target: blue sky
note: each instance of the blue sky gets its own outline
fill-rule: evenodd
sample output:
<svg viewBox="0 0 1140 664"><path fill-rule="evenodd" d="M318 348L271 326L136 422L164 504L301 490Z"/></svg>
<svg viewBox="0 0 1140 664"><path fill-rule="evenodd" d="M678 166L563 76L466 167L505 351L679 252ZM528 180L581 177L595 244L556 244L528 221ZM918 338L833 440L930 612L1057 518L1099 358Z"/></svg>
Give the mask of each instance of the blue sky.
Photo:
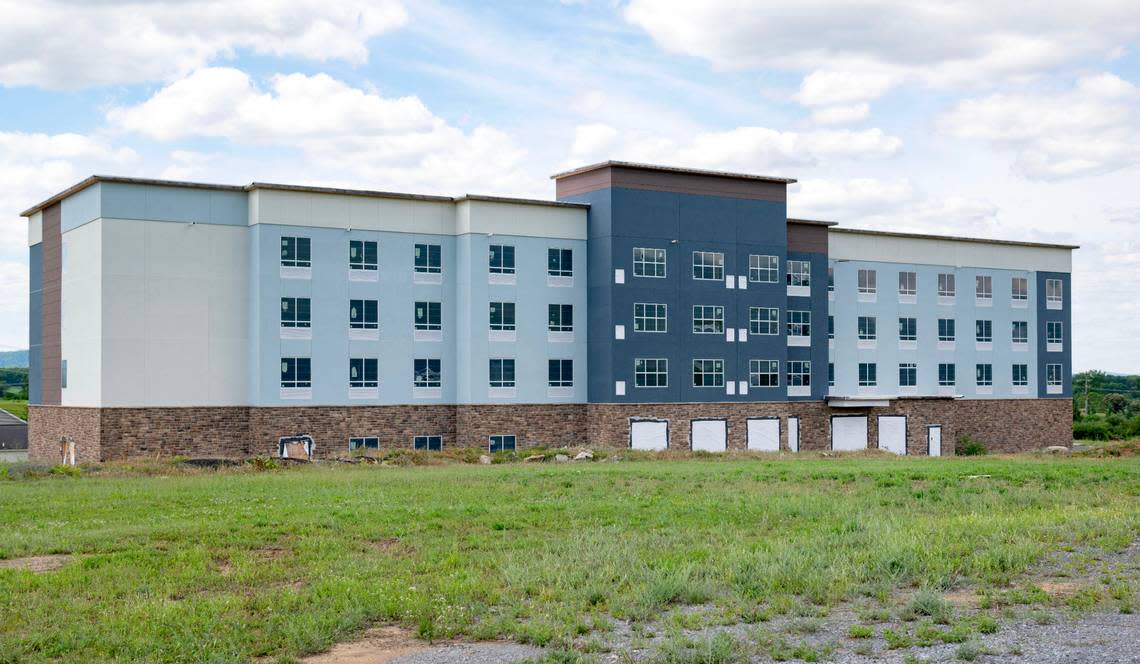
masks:
<svg viewBox="0 0 1140 664"><path fill-rule="evenodd" d="M1109 0L1030 10L988 2L917 3L898 0L807 0L793 4L735 0L506 3L290 0L233 4L222 0L173 2L0 1L0 255L0 349L27 345L27 232L17 212L93 172L244 184L256 180L448 194L475 193L552 197L551 172L609 158L780 175L800 179L789 194L791 214L833 219L847 226L1081 244L1074 268L1074 367L1140 372L1140 298L1140 6Z"/></svg>

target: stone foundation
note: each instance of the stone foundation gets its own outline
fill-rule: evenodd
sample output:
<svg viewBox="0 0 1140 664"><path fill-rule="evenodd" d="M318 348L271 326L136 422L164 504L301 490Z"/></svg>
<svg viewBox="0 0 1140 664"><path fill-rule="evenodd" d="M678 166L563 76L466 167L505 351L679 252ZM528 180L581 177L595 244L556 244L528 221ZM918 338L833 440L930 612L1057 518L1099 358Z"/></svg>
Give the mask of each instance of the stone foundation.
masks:
<svg viewBox="0 0 1140 664"><path fill-rule="evenodd" d="M943 454L950 455L965 436L979 440L992 452L1018 452L1071 443L1072 411L1069 399L956 400L933 398L892 400L886 408L834 408L820 402L630 404L319 406L290 407L106 408L31 406L29 410L29 459L42 463L58 463L60 439L74 440L80 462L114 460L143 455L210 457L241 457L277 454L278 437L306 434L315 438L317 457L335 456L347 450L349 437L379 436L382 449L411 448L415 435L441 435L445 447L486 447L488 435L515 434L518 447L628 447L630 418L669 420L671 449L690 449L689 422L699 418L726 418L729 449L746 450L748 417L778 417L781 421L781 449L787 449L788 417L799 417L800 451L827 450L831 447L831 416L868 415L868 444L876 448L878 415L907 416L907 454L927 455L926 427L941 425Z"/></svg>

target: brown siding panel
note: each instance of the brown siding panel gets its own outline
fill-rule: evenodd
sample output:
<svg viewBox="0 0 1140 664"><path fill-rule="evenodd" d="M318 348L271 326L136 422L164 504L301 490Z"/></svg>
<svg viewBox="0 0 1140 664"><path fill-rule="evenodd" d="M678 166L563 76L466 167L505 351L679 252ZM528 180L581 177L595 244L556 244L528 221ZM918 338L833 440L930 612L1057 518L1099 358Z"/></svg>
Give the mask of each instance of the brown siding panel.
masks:
<svg viewBox="0 0 1140 664"><path fill-rule="evenodd" d="M44 209L42 216L43 235L42 244L43 285L41 321L42 325L41 386L41 402L46 405L57 405L61 403L61 272L62 265L61 244L61 205L57 203Z"/></svg>
<svg viewBox="0 0 1140 664"><path fill-rule="evenodd" d="M789 251L828 254L828 227L814 224L800 224L789 222L787 226L787 242Z"/></svg>
<svg viewBox="0 0 1140 664"><path fill-rule="evenodd" d="M619 166L605 166L597 169L559 178L556 182L556 194L559 199L608 187L637 189L657 191L783 202L786 198L786 184L753 179L691 173L665 172Z"/></svg>

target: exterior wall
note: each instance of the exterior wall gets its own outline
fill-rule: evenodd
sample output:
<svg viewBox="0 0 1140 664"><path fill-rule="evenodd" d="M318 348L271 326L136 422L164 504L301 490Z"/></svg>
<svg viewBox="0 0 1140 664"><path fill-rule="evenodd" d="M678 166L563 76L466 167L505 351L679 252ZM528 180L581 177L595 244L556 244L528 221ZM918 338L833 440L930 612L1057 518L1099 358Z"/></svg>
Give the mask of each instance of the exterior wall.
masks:
<svg viewBox="0 0 1140 664"><path fill-rule="evenodd" d="M1053 272L1038 272L1036 280L1036 296L1029 301L1036 303L1036 312L1039 322L1034 336L1037 348L1037 368L1036 372L1037 393L1040 397L1069 399L1072 395L1072 383L1071 360L1073 341L1071 289L1071 281L1069 273ZM1063 326L1063 343L1061 352L1049 352L1046 340L1046 325L1047 321L1060 321ZM1049 278L1062 280L1063 296L1061 309L1048 309L1046 302L1046 282ZM1060 394L1048 394L1046 382L1046 364L1062 364L1062 390Z"/></svg>
<svg viewBox="0 0 1140 664"><path fill-rule="evenodd" d="M61 403L61 284L62 246L60 229L61 217L61 204L55 204L43 210L42 275L41 324L41 346L39 355L40 403L47 405L57 405Z"/></svg>
<svg viewBox="0 0 1140 664"><path fill-rule="evenodd" d="M28 457L31 462L56 464L61 462L60 443L65 439L75 443L77 462L83 463L103 461L101 423L101 408L81 408L52 405L30 405L28 420Z"/></svg>
<svg viewBox="0 0 1140 664"><path fill-rule="evenodd" d="M103 354L101 349L103 303L101 298L102 252L102 223L97 220L64 233L62 237L61 302L60 334L61 338L61 358L67 362L67 385L61 389L61 404L68 406L101 406L101 384L104 374L101 363ZM134 380L133 375L119 377Z"/></svg>
<svg viewBox="0 0 1140 664"><path fill-rule="evenodd" d="M561 404L557 405L523 405L508 407L493 405L458 406L456 419L457 446L487 448L490 435L516 435L517 450L537 446L554 447L574 447L586 445L587 436L587 406L583 404Z"/></svg>

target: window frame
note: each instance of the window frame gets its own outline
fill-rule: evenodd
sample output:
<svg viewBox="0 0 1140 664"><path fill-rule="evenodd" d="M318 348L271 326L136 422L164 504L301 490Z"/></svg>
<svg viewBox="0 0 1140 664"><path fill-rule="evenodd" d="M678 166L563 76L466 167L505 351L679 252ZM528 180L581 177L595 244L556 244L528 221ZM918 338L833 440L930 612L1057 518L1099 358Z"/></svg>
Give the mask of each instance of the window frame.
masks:
<svg viewBox="0 0 1140 664"><path fill-rule="evenodd" d="M635 332L656 334L668 332L668 303L634 302L634 323L633 328ZM651 321L653 329L649 329Z"/></svg>
<svg viewBox="0 0 1140 664"><path fill-rule="evenodd" d="M488 272L491 274L508 274L512 275L516 274L516 266L515 257L516 249L514 245L498 244L490 244L488 247Z"/></svg>
<svg viewBox="0 0 1140 664"><path fill-rule="evenodd" d="M349 329L378 329L378 300L370 299L349 299ZM353 312L355 307L358 307L362 314L354 320Z"/></svg>
<svg viewBox="0 0 1140 664"><path fill-rule="evenodd" d="M491 301L489 304L489 313L488 322L489 330L496 331L515 331L517 326L516 319L516 303L507 301ZM496 313L498 318L498 322L496 322Z"/></svg>
<svg viewBox="0 0 1140 664"><path fill-rule="evenodd" d="M1029 340L1028 327L1028 321L1015 321L1011 321L1011 344L1028 344ZM1019 339L1019 328L1023 333Z"/></svg>
<svg viewBox="0 0 1140 664"><path fill-rule="evenodd" d="M858 387L877 387L877 363L871 362L858 363Z"/></svg>
<svg viewBox="0 0 1140 664"><path fill-rule="evenodd" d="M548 387L557 388L572 388L574 385L573 372L573 359L562 359L548 358Z"/></svg>
<svg viewBox="0 0 1140 664"><path fill-rule="evenodd" d="M633 247L633 276L644 278L667 278L667 252L665 248L647 247ZM661 274L657 274L659 266ZM647 268L653 269L647 272Z"/></svg>
<svg viewBox="0 0 1140 664"><path fill-rule="evenodd" d="M755 336L778 336L780 331L779 307L761 307L757 306L749 308L749 334ZM760 331L767 328L769 331ZM767 315L767 319L763 318Z"/></svg>
<svg viewBox="0 0 1140 664"><path fill-rule="evenodd" d="M668 358L634 358L634 387L655 389L668 387ZM650 385L648 380L651 376L656 384ZM652 369L648 363L653 363Z"/></svg>
<svg viewBox="0 0 1140 664"><path fill-rule="evenodd" d="M1028 387L1028 363L1015 363L1011 365L1011 383L1013 387ZM1019 367L1021 375L1019 378Z"/></svg>
<svg viewBox="0 0 1140 664"><path fill-rule="evenodd" d="M877 270L869 268L859 268L857 271L857 292L860 294L867 294L872 295L877 294Z"/></svg>
<svg viewBox="0 0 1140 664"><path fill-rule="evenodd" d="M993 300L992 275L975 275L975 298L979 300Z"/></svg>
<svg viewBox="0 0 1140 664"><path fill-rule="evenodd" d="M763 254L749 254L749 264L748 281L754 283L778 283L778 279L780 275L779 268L779 256ZM759 278L762 276L768 276L771 278ZM767 266L763 266L762 263L767 263Z"/></svg>
<svg viewBox="0 0 1140 664"><path fill-rule="evenodd" d="M350 388L379 388L378 369L378 359L366 357L354 357L349 359L349 370L348 379ZM356 371L358 375L354 377Z"/></svg>
<svg viewBox="0 0 1140 664"><path fill-rule="evenodd" d="M442 303L437 301L415 301L413 306L414 310L414 330L442 330ZM420 305L424 305L424 322L420 322L419 309Z"/></svg>
<svg viewBox="0 0 1140 664"><path fill-rule="evenodd" d="M792 337L811 337L811 310L795 310L789 309L786 316L787 336ZM802 334L793 334L793 331L798 331ZM792 320L799 317L799 321Z"/></svg>
<svg viewBox="0 0 1140 664"><path fill-rule="evenodd" d="M496 434L488 436L488 453L503 452L517 452L517 436L513 434Z"/></svg>
<svg viewBox="0 0 1140 664"><path fill-rule="evenodd" d="M950 273L938 273L937 284L939 297L956 297L956 274L952 272Z"/></svg>
<svg viewBox="0 0 1140 664"><path fill-rule="evenodd" d="M1028 278L1024 277L1011 277L1011 301L1019 302L1022 301L1028 301ZM1017 287L1019 282L1023 285L1023 289L1019 292Z"/></svg>
<svg viewBox="0 0 1140 664"><path fill-rule="evenodd" d="M692 253L692 275L694 280L713 281L724 281L724 252L700 251L694 250ZM704 276L710 274L713 276Z"/></svg>
<svg viewBox="0 0 1140 664"><path fill-rule="evenodd" d="M877 316L857 316L857 330L858 340L863 341L872 341L877 340Z"/></svg>
<svg viewBox="0 0 1140 664"><path fill-rule="evenodd" d="M1044 366L1046 367L1046 386L1058 386L1063 388L1064 380L1063 364L1059 363L1048 363ZM1054 371L1057 376L1054 376Z"/></svg>
<svg viewBox="0 0 1140 664"><path fill-rule="evenodd" d="M975 339L976 343L993 343L993 338L992 319L976 319L975 334Z"/></svg>
<svg viewBox="0 0 1140 664"><path fill-rule="evenodd" d="M811 264L810 260L801 260L787 259L785 262L787 267L786 274L786 285L790 287L811 287Z"/></svg>
<svg viewBox="0 0 1140 664"><path fill-rule="evenodd" d="M413 388L442 388L442 363L440 358L413 358Z"/></svg>
<svg viewBox="0 0 1140 664"><path fill-rule="evenodd" d="M573 304L548 303L548 331L553 332L572 332L574 328L573 323Z"/></svg>
<svg viewBox="0 0 1140 664"><path fill-rule="evenodd" d="M304 236L281 236L281 251L280 266L285 267L311 268L312 264L311 249L311 238Z"/></svg>
<svg viewBox="0 0 1140 664"><path fill-rule="evenodd" d="M780 387L780 379L779 360L761 359L749 359L749 386L752 388L776 388ZM765 377L762 381L761 377Z"/></svg>
<svg viewBox="0 0 1140 664"><path fill-rule="evenodd" d="M899 341L917 341L917 317L899 317L899 325L898 329Z"/></svg>
<svg viewBox="0 0 1140 664"><path fill-rule="evenodd" d="M692 330L693 334L714 334L723 335L725 330L724 311L724 305L705 305L697 304L692 306ZM710 330L699 329L701 325L708 326L710 323L714 329Z"/></svg>
<svg viewBox="0 0 1140 664"><path fill-rule="evenodd" d="M417 435L413 436L413 450L426 451L442 451L443 441L442 435L436 434L430 434L428 435ZM437 443L433 449L432 442Z"/></svg>
<svg viewBox="0 0 1140 664"><path fill-rule="evenodd" d="M488 363L488 385L490 389L503 388L515 388L517 384L516 363L515 358L489 358Z"/></svg>
<svg viewBox="0 0 1140 664"><path fill-rule="evenodd" d="M379 264L378 242L373 240L349 240L349 269L356 271L377 271ZM354 252L358 247L361 255L358 260L353 257ZM371 260L369 260L369 249L371 249Z"/></svg>
<svg viewBox="0 0 1140 664"><path fill-rule="evenodd" d="M1055 303L1059 305L1063 305L1064 291L1064 283L1062 279L1045 279L1045 300L1047 304L1051 303Z"/></svg>
<svg viewBox="0 0 1140 664"><path fill-rule="evenodd" d="M938 342L952 342L956 341L956 318L937 318L938 338Z"/></svg>
<svg viewBox="0 0 1140 664"><path fill-rule="evenodd" d="M992 363L976 363L975 380L975 385L978 387L993 387L993 378Z"/></svg>
<svg viewBox="0 0 1140 664"><path fill-rule="evenodd" d="M1059 344L1063 345L1064 341L1064 322L1062 321L1050 320L1046 322L1046 344ZM1058 331L1054 336L1054 329Z"/></svg>
<svg viewBox="0 0 1140 664"><path fill-rule="evenodd" d="M547 275L554 277L573 277L574 273L573 266L573 248L552 247L548 247Z"/></svg>
<svg viewBox="0 0 1140 664"><path fill-rule="evenodd" d="M789 360L785 362L786 368L786 383L788 387L810 387L811 383L811 360Z"/></svg>
<svg viewBox="0 0 1140 664"><path fill-rule="evenodd" d="M379 450L379 436L356 436L349 438L349 451L363 450L366 451L370 449ZM368 445L369 441L374 441L375 445Z"/></svg>
<svg viewBox="0 0 1140 664"><path fill-rule="evenodd" d="M280 389L312 388L312 366L311 357L291 356L293 357L281 357L281 364Z"/></svg>
<svg viewBox="0 0 1140 664"><path fill-rule="evenodd" d="M721 358L694 358L692 361L692 387L697 388L723 388L725 384L724 360ZM711 377L713 383L709 384L707 377Z"/></svg>
<svg viewBox="0 0 1140 664"><path fill-rule="evenodd" d="M311 329L311 298L297 297L280 297L282 305L280 327L284 328ZM287 303L291 303L294 312L291 320L286 320ZM304 316L305 320L301 321L302 311L301 302L305 302L304 311Z"/></svg>
<svg viewBox="0 0 1140 664"><path fill-rule="evenodd" d="M956 364L952 362L950 363L939 363L938 385L941 387L949 387L956 386Z"/></svg>
<svg viewBox="0 0 1140 664"><path fill-rule="evenodd" d="M898 367L899 375L899 387L917 387L917 362L911 362L909 363L899 363Z"/></svg>
<svg viewBox="0 0 1140 664"><path fill-rule="evenodd" d="M898 274L898 295L903 296L917 296L917 271L900 271Z"/></svg>
<svg viewBox="0 0 1140 664"><path fill-rule="evenodd" d="M442 245L430 243L414 243L414 272L424 274L442 274ZM422 248L423 254L422 260L420 253Z"/></svg>

